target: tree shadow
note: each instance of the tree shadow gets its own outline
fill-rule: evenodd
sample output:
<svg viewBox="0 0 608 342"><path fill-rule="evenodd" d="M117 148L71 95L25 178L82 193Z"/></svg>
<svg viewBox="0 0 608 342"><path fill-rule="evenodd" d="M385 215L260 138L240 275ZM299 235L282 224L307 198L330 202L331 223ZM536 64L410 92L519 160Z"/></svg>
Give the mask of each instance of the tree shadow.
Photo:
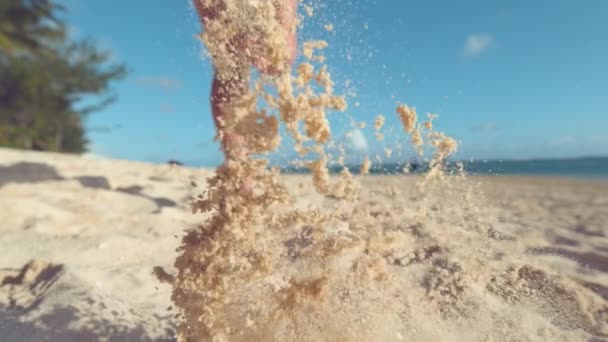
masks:
<svg viewBox="0 0 608 342"><path fill-rule="evenodd" d="M43 163L29 162L21 162L6 166L0 166L0 187L9 183L34 183L55 180L64 180L65 178L60 175L54 167Z"/></svg>
<svg viewBox="0 0 608 342"><path fill-rule="evenodd" d="M152 197L142 192L143 187L136 185L125 187L112 188L107 178L103 176L94 176L90 175L78 176L71 178L67 178L60 175L54 167L44 163L26 162L21 162L6 166L0 166L0 187L9 183L35 183L55 180L59 181L72 179L78 181L82 187L112 191L116 191L134 196L142 197L149 200L153 201L157 207L153 213L160 213L163 207L177 207L178 205L174 200L164 197Z"/></svg>
<svg viewBox="0 0 608 342"><path fill-rule="evenodd" d="M107 178L102 176L77 176L77 177L72 178L76 180L84 187L96 189L111 190L110 184Z"/></svg>

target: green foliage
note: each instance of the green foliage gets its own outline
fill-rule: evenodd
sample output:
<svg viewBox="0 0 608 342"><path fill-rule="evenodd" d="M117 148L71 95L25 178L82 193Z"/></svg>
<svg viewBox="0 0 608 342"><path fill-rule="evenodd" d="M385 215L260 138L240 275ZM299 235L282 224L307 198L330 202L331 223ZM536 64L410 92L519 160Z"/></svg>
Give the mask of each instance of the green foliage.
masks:
<svg viewBox="0 0 608 342"><path fill-rule="evenodd" d="M98 50L92 40L69 41L64 23L60 19L59 14L65 10L50 0L0 0L0 146L40 150L80 153L86 151L87 142L83 122L88 114L102 108L112 102L114 98L108 94L111 81L122 78L126 73L125 65L109 63L112 56L107 52ZM77 107L84 98L92 95L99 101L95 104L84 107Z"/></svg>

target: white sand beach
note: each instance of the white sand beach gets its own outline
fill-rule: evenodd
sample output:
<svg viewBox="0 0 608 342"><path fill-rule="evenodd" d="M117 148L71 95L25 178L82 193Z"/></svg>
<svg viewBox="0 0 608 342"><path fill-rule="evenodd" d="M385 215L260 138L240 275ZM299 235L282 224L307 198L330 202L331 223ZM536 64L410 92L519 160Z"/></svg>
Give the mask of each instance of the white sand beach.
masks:
<svg viewBox="0 0 608 342"><path fill-rule="evenodd" d="M170 298L171 286L158 282L151 269L158 264L170 271L184 231L195 226L203 217L191 213L188 200L201 189L191 186L191 180L203 185L213 171L175 166L2 149L0 155L0 335L3 341L162 341L174 339L175 315ZM395 284L372 290L384 302L394 293L396 284L406 297L405 311L398 314L386 312L386 319L403 319L403 331L391 333L389 340L545 340L602 340L608 333L608 183L550 178L508 177L474 178L482 190L484 207L478 208L476 222L482 222L486 227L465 227L456 222L465 222L447 208L436 207L437 219L422 230L411 225L413 212L391 213L394 226L383 229L405 230L403 248L386 252L386 269L397 279ZM389 215L392 201L413 201L415 176L368 176L362 181L369 200L366 204L372 215ZM447 265L439 283L459 273L461 285L447 288L453 301L429 301L429 278L440 266L440 260L460 264L455 268ZM307 176L284 176L285 181L293 189L300 203L319 203L325 201L310 188L298 186ZM481 265L477 271L473 265L482 254L496 259L492 266ZM460 308L445 316L429 314L430 310L442 311L445 304ZM430 317L444 317L446 330L438 330ZM394 185L400 194L382 195L387 185ZM489 314L477 317L472 308ZM486 274L502 268L502 273Z"/></svg>

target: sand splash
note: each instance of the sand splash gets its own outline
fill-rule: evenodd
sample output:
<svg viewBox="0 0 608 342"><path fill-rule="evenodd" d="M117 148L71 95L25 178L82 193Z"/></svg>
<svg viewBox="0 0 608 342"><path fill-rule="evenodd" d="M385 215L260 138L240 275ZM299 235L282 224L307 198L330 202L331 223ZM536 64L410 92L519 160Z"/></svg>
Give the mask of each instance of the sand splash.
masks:
<svg viewBox="0 0 608 342"><path fill-rule="evenodd" d="M202 39L222 80L235 86L229 89L231 101L223 110L228 116L218 136L235 133L244 137L250 154L246 158L230 156L209 180L206 189L192 202L193 213L204 213L206 220L184 237L176 262L177 274L171 276L159 268L155 270L160 279L172 283L172 299L180 311L181 324L178 330L179 341L223 340L264 341L347 341L364 340L391 341L441 338L435 325L441 324L443 331L456 339L518 338L523 336L522 322L500 316L509 309L499 305L494 309L484 305L485 298L493 293L524 302L520 278L533 280L546 275L540 271L521 269L501 273L508 265L507 261L492 263L490 251L462 249L468 239L482 239L484 248L498 242L500 233L492 231L475 219L477 205L475 189L465 180L461 167L456 177L445 176L445 160L458 148L455 140L433 129L434 115L428 114L426 122L421 121L414 108L402 104L395 111L418 154L424 154L425 146L434 150L430 158L430 170L408 196L417 196L416 208L405 207L397 190L390 188L385 195L395 199L394 206L380 207L373 205L374 194L368 193L346 167L335 177L330 177L326 149L331 140L331 129L326 114L330 111L346 111L345 97L334 94L334 84L322 53L329 45L323 41L303 42L301 51L306 60L294 68L297 72L293 76L286 40L288 34L279 19L280 11L275 0L244 1L200 0L207 6L219 9L206 23ZM279 170L268 167L268 161L254 156L273 151L280 145L279 125L284 125L302 159L299 163L311 169L312 186L323 196L319 203L301 203L281 181ZM249 68L253 56L264 56L264 64L273 66L272 72L252 80ZM569 338L547 324L542 326L544 336ZM472 227L466 235L445 229L446 225ZM378 135L386 119L380 116L373 125ZM576 323L590 329L593 320L577 318ZM237 48L243 40L255 42L250 50ZM360 172L366 175L372 164L366 157ZM251 191L243 191L243 183L253 180ZM453 222L446 222L436 211L444 211ZM400 222L398 218L410 212L410 222ZM312 16L312 7L306 4L304 11Z"/></svg>

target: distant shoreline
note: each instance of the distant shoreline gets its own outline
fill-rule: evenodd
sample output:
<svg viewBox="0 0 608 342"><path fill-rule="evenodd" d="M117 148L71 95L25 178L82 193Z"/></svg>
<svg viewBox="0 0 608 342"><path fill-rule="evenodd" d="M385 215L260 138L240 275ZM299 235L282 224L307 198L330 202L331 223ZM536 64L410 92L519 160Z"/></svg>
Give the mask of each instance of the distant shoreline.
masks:
<svg viewBox="0 0 608 342"><path fill-rule="evenodd" d="M457 162L463 163L465 171L468 175L477 175L518 176L559 177L598 180L608 180L608 157L589 156L587 157L560 158L510 159L451 161L447 163L448 172L455 172ZM164 162L153 162L142 160L119 159L88 154L81 155L46 152L0 148L0 152L28 154L35 156L39 154L64 155L74 158L120 160L124 161L156 165L167 165L168 160ZM405 161L400 163L371 164L370 175L388 175L403 174L403 168L409 163ZM307 174L308 170L302 167L298 168L291 166L281 167L282 174ZM423 174L428 168L428 164L424 162L416 162L417 167L409 172L413 174ZM183 161L183 167L212 170L216 166L205 166ZM351 173L359 175L360 165L351 164L347 166ZM342 166L334 164L329 167L331 174L337 174L342 170Z"/></svg>
<svg viewBox="0 0 608 342"><path fill-rule="evenodd" d="M556 176L573 178L598 179L608 179L608 157L587 157L583 158L557 159L504 160L457 161L447 162L446 167L448 173L457 173L457 163L462 163L467 174L472 175L539 176ZM369 174L380 175L403 174L403 170L409 163L373 164ZM424 174L428 169L428 162L416 162L409 173L416 174ZM309 172L304 168L286 167L281 171L290 174L304 174ZM360 165L347 165L352 174L359 174ZM343 167L334 165L329 168L332 174L339 173Z"/></svg>

